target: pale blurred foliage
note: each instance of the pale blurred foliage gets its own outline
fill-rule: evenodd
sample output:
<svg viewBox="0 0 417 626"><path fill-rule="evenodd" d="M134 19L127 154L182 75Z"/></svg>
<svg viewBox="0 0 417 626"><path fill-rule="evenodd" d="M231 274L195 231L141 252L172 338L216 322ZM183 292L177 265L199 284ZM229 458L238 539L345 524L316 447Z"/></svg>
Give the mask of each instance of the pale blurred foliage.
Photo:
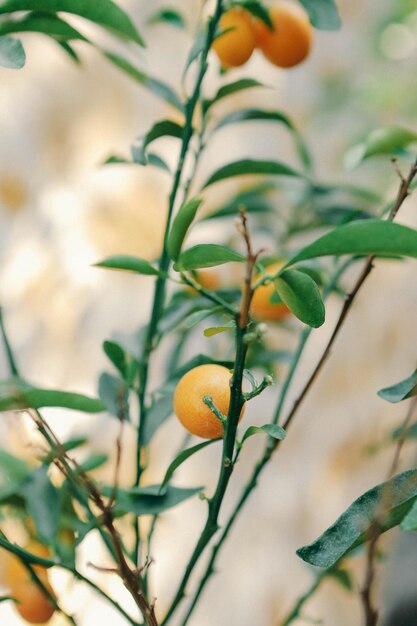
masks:
<svg viewBox="0 0 417 626"><path fill-rule="evenodd" d="M35 34L24 37L28 52L27 68L19 72L2 71L0 173L0 299L22 371L34 383L95 393L98 374L106 366L100 343L115 331L131 332L147 319L152 295L152 280L93 269L90 265L109 254L136 254L152 260L159 252L170 180L157 170L121 166L99 167L110 152L126 154L133 138L146 131L151 122L173 114L167 107L107 64L98 54L81 46L82 68L75 67L56 47ZM403 407L391 408L376 397L376 390L410 373L415 365L415 312L417 304L414 263L380 262L359 298L325 370L305 404L286 444L266 471L221 556L218 574L211 582L197 610L193 624L208 625L274 626L308 584L311 574L294 553L296 548L316 537L358 494L384 478L391 453L383 449L377 456L366 453L369 446L384 437L403 417ZM384 30L381 40L370 43L378 10L387 12L388 0L339 1L345 28L339 33L317 33L312 59L289 74L268 66L257 53L244 69L235 71L234 77L254 75L275 89L251 92L224 103L219 114L240 105L273 107L290 113L313 147L320 177L342 179L342 152L366 130L383 123L408 124L416 121L397 76L393 80L405 99L395 98L382 83L388 70L406 75L416 57L416 20L407 22L408 50L395 65L395 31ZM161 612L165 609L205 515L205 505L196 498L163 515L154 545L152 573ZM229 129L209 147L198 181L222 158L244 156L273 157L292 162L292 147L285 135L254 124L244 129ZM134 60L146 69L176 85L191 41L181 32L161 25L143 28L149 47ZM59 436L91 435L90 450L113 452L117 425L111 417L86 417L61 411L46 412ZM79 584L74 587L65 575L54 571L53 579L67 609L76 613L82 625L123 623L113 611ZM329 582L307 608L306 614L325 618L325 623L352 626L361 622L358 600ZM1 421L2 446L31 461L42 445L29 420L11 415ZM153 462L145 477L149 483L159 481L184 433L172 419L160 430L152 446ZM176 484L214 486L218 464L218 450L210 448L178 470ZM315 331L302 363L288 406L312 368L340 309L340 300L330 300L325 328ZM79 565L133 610L120 581L87 568L88 561L105 566L106 557L94 536L87 539ZM263 441L249 440L233 480L223 512L230 511L261 449ZM352 174L352 180L378 185L391 198L398 182L388 163L379 162ZM269 418L275 402L270 390L248 408L244 422L262 424ZM122 483L128 485L133 477L134 431L126 426L123 443ZM140 26L160 2L123 2ZM222 241L224 227L211 226L197 234L195 240ZM12 626L20 623L11 605L0 605L2 623ZM271 331L271 339L280 349L293 345L288 333ZM415 202L409 201L399 220L417 225ZM174 165L177 151L172 140L159 142L166 159ZM212 190L206 205L213 205L234 188L226 185ZM152 371L152 385L160 383L164 355L158 357ZM197 17L193 2L178 2L193 22ZM216 88L216 70L210 70L208 91ZM110 467L96 475L107 480L112 476ZM378 45L387 60L373 58ZM413 451L407 447L404 456L412 463ZM360 574L360 558L351 565ZM59 615L50 624L64 624Z"/></svg>

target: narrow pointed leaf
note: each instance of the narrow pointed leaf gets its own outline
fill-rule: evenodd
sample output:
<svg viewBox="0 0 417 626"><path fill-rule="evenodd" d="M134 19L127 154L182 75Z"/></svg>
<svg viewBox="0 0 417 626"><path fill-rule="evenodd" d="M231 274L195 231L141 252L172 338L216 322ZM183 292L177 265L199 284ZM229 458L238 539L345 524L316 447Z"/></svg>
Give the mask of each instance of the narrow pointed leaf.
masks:
<svg viewBox="0 0 417 626"><path fill-rule="evenodd" d="M30 32L38 32L52 37L60 41L64 41L79 40L88 41L87 38L69 24L57 16L41 13L31 13L18 20L8 20L0 23L0 35L4 35L9 33Z"/></svg>
<svg viewBox="0 0 417 626"><path fill-rule="evenodd" d="M322 567L330 567L356 547L362 544L369 539L369 532L374 519L378 516L380 528L384 532L401 523L417 499L417 469L412 469L397 475L390 480L371 489L357 499L338 519L333 525L329 528L314 542L297 550L298 556L311 565ZM384 505L384 513L379 509Z"/></svg>
<svg viewBox="0 0 417 626"><path fill-rule="evenodd" d="M204 336L209 337L211 337L219 334L225 332L233 330L236 328L236 322L232 321L228 324L227 324L220 326L206 328L203 332Z"/></svg>
<svg viewBox="0 0 417 626"><path fill-rule="evenodd" d="M41 466L39 469L35 470L25 482L20 489L20 493L25 498L27 511L30 516L33 520L40 538L46 542L52 542L55 538L58 532L60 521L62 502L61 492L51 483L47 473L47 467Z"/></svg>
<svg viewBox="0 0 417 626"><path fill-rule="evenodd" d="M151 16L148 20L148 24L154 25L164 23L174 26L181 29L184 29L186 25L183 15L179 11L169 8L162 8L151 15Z"/></svg>
<svg viewBox="0 0 417 626"><path fill-rule="evenodd" d="M264 433L273 438L279 440L283 440L286 436L286 432L281 426L274 424L267 424L260 427L254 426L249 427L245 432L241 442L242 445L245 440L252 436L260 433Z"/></svg>
<svg viewBox="0 0 417 626"><path fill-rule="evenodd" d="M172 462L168 468L166 472L163 480L161 484L161 492L163 490L172 477L177 468L185 461L190 457L202 449L211 444L217 441L219 441L222 439L214 439L205 441L187 449L180 453Z"/></svg>
<svg viewBox="0 0 417 626"><path fill-rule="evenodd" d="M396 384L385 388L378 391L378 396L391 403L396 403L409 398L417 394L417 368L411 376L410 376Z"/></svg>
<svg viewBox="0 0 417 626"><path fill-rule="evenodd" d="M82 394L63 391L42 389L34 387L19 378L13 378L0 382L0 411L6 411L19 410L27 408L39 409L46 407L57 407L70 409L90 413L96 413L104 411L105 407L100 400L86 396Z"/></svg>
<svg viewBox="0 0 417 626"><path fill-rule="evenodd" d="M116 66L143 86L151 91L155 95L171 105L180 112L184 112L184 107L177 93L167 84L160 80L151 77L137 68L121 56L105 50L103 53L106 58Z"/></svg>
<svg viewBox="0 0 417 626"><path fill-rule="evenodd" d="M171 259L177 260L181 251L182 245L188 230L196 216L197 211L201 204L202 200L201 198L197 198L188 202L180 208L174 220L170 230L167 245L167 251Z"/></svg>
<svg viewBox="0 0 417 626"><path fill-rule="evenodd" d="M134 161L142 165L146 165L148 161L147 148L153 141L163 137L168 137L181 138L183 133L183 127L179 124L171 120L167 119L156 123L152 127L141 141L132 146L132 156Z"/></svg>
<svg viewBox="0 0 417 626"><path fill-rule="evenodd" d="M109 257L95 264L96 267L111 269L116 270L127 271L144 275L152 275L154 276L159 275L159 271L147 261L141 258L127 255L118 255L116 256Z"/></svg>
<svg viewBox="0 0 417 626"><path fill-rule="evenodd" d="M0 39L0 66L3 67L13 69L21 69L25 64L26 57L24 48L20 41L11 37L3 36Z"/></svg>
<svg viewBox="0 0 417 626"><path fill-rule="evenodd" d="M116 504L117 509L126 513L132 513L137 516L144 515L157 515L179 504L200 492L202 488L179 488L168 485L162 491L159 484L147 487L139 488L135 488L128 490L119 489L117 493ZM103 489L105 495L111 495L111 488Z"/></svg>
<svg viewBox="0 0 417 626"><path fill-rule="evenodd" d="M363 142L352 147L347 153L345 159L345 164L348 170L356 167L363 161L371 157L381 155L394 155L411 145L417 143L417 133L404 128L395 127L385 127L374 130Z"/></svg>
<svg viewBox="0 0 417 626"><path fill-rule="evenodd" d="M18 11L41 11L47 13L66 12L80 16L111 31L120 37L128 39L137 43L143 46L143 41L127 13L111 0L101 0L97 3L90 0L3 0L0 6L0 14Z"/></svg>
<svg viewBox="0 0 417 626"><path fill-rule="evenodd" d="M174 269L178 271L188 271L221 265L230 262L244 262L245 258L240 254L224 246L215 244L199 244L181 253L174 265Z"/></svg>
<svg viewBox="0 0 417 626"><path fill-rule="evenodd" d="M243 78L236 81L227 84L223 86L218 90L216 94L212 99L205 101L204 107L206 111L212 106L219 101L228 96L239 92L245 90L252 88L259 87L265 87L265 85L258 81L254 79L250 78Z"/></svg>
<svg viewBox="0 0 417 626"><path fill-rule="evenodd" d="M348 254L357 255L402 256L417 258L417 231L399 224L373 219L355 222L340 226L321 237L301 251L288 261L284 268L304 260L325 256L334 255L338 256Z"/></svg>
<svg viewBox="0 0 417 626"><path fill-rule="evenodd" d="M231 178L244 175L269 175L280 176L303 177L303 174L283 163L275 161L245 159L230 163L220 168L211 175L208 180L203 184L203 189L215 183Z"/></svg>

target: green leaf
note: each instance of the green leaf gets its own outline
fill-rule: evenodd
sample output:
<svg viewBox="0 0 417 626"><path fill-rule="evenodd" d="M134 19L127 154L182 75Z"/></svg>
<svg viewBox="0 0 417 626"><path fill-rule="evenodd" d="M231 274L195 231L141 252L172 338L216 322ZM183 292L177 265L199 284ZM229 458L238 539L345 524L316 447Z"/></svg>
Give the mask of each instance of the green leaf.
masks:
<svg viewBox="0 0 417 626"><path fill-rule="evenodd" d="M102 51L105 57L116 66L143 86L151 91L155 95L174 107L174 108L183 113L184 111L184 107L177 93L168 85L162 81L151 77L134 66L129 61L118 55L108 51Z"/></svg>
<svg viewBox="0 0 417 626"><path fill-rule="evenodd" d="M305 7L309 15L311 22L315 28L322 30L337 30L341 27L341 22L337 7L334 0L300 0L301 4Z"/></svg>
<svg viewBox="0 0 417 626"><path fill-rule="evenodd" d="M204 336L209 337L211 337L224 332L234 330L236 327L236 323L232 320L230 323L220 326L206 328L204 331Z"/></svg>
<svg viewBox="0 0 417 626"><path fill-rule="evenodd" d="M243 444L245 440L254 435L260 433L265 433L269 436L275 439L279 440L283 440L286 436L286 432L281 426L274 424L267 424L260 427L254 426L249 427L245 432L240 444Z"/></svg>
<svg viewBox="0 0 417 626"><path fill-rule="evenodd" d="M244 175L272 175L298 177L303 177L303 175L292 168L281 162L260 160L246 159L230 163L220 168L214 172L204 184L203 188L223 180Z"/></svg>
<svg viewBox="0 0 417 626"><path fill-rule="evenodd" d="M328 573L328 576L336 581L346 590L351 592L355 590L354 582L352 576L348 570L336 568L331 568Z"/></svg>
<svg viewBox="0 0 417 626"><path fill-rule="evenodd" d="M220 439L212 439L198 444L183 451L175 458L169 466L166 472L163 480L160 487L161 491L165 488L168 482L169 482L177 468L186 460L197 452L209 445L213 443L222 440Z"/></svg>
<svg viewBox="0 0 417 626"><path fill-rule="evenodd" d="M97 452L92 454L88 457L83 462L79 463L79 467L85 472L90 472L102 466L107 462L109 458L107 454Z"/></svg>
<svg viewBox="0 0 417 626"><path fill-rule="evenodd" d="M338 256L347 254L356 255L403 256L417 258L417 231L396 223L374 219L354 222L338 227L321 237L311 244L303 249L285 264L283 270L289 266L304 260L325 256Z"/></svg>
<svg viewBox="0 0 417 626"><path fill-rule="evenodd" d="M391 479L371 489L357 499L338 519L333 525L329 528L314 542L297 550L298 556L311 565L322 567L329 567L333 565L352 550L369 539L369 531L376 516L377 516L382 533L399 524L410 510L417 498L417 469L412 469L397 475ZM382 504L385 512L380 511Z"/></svg>
<svg viewBox="0 0 417 626"><path fill-rule="evenodd" d="M188 271L221 265L230 262L244 262L245 258L240 254L224 246L215 244L199 244L182 252L174 265L175 271Z"/></svg>
<svg viewBox="0 0 417 626"><path fill-rule="evenodd" d="M105 259L93 265L96 267L132 272L144 275L152 275L154 276L159 275L159 271L147 261L141 258L127 255L117 255Z"/></svg>
<svg viewBox="0 0 417 626"><path fill-rule="evenodd" d="M3 0L0 9L0 14L18 11L39 11L47 13L65 12L77 15L82 17L109 30L118 36L135 42L143 46L143 41L128 15L120 7L110 0L101 0L97 3L90 0Z"/></svg>
<svg viewBox="0 0 417 626"><path fill-rule="evenodd" d="M80 40L87 41L89 40L69 24L57 16L43 13L31 13L18 20L8 20L0 23L0 35L4 35L9 33L24 32L38 32L52 37L57 40L66 42L72 40Z"/></svg>
<svg viewBox="0 0 417 626"><path fill-rule="evenodd" d="M168 236L167 248L168 254L173 261L177 260L181 251L182 245L189 228L195 218L197 211L201 204L202 200L201 198L195 198L183 205L179 210L174 220Z"/></svg>
<svg viewBox="0 0 417 626"><path fill-rule="evenodd" d="M243 1L232 3L241 6L247 11L262 21L271 29L273 29L273 24L270 18L269 13L266 7L258 0L245 0Z"/></svg>
<svg viewBox="0 0 417 626"><path fill-rule="evenodd" d="M400 382L385 388L378 391L378 396L391 403L396 403L409 398L417 394L417 368L413 373L413 374Z"/></svg>
<svg viewBox="0 0 417 626"><path fill-rule="evenodd" d="M107 411L113 416L119 419L128 420L129 418L129 414L128 393L124 381L105 372L99 377L99 396L101 400L106 407Z"/></svg>
<svg viewBox="0 0 417 626"><path fill-rule="evenodd" d="M345 159L345 166L349 169L353 169L365 160L373 156L384 155L394 155L410 145L417 142L417 133L400 127L393 126L380 128L375 130L361 143L352 147L347 153Z"/></svg>
<svg viewBox="0 0 417 626"><path fill-rule="evenodd" d="M325 307L318 287L316 283L309 275L302 271L296 270L288 270L284 272L274 281L275 287L281 299L295 315L299 319L306 324L314 328L320 327L325 322Z"/></svg>
<svg viewBox="0 0 417 626"><path fill-rule="evenodd" d="M161 493L160 485L138 488L134 488L127 490L118 489L116 500L116 505L117 509L125 513L132 513L137 516L146 515L157 515L179 504L200 492L202 488L179 488L171 486L167 486ZM105 495L110 495L112 489L106 488L103 491Z"/></svg>
<svg viewBox="0 0 417 626"><path fill-rule="evenodd" d="M197 310L192 313L186 318L184 322L183 327L188 329L191 328L207 318L223 310L223 306L215 306L208 309Z"/></svg>
<svg viewBox="0 0 417 626"><path fill-rule="evenodd" d="M80 64L81 62L80 58L71 45L67 42L56 39L57 43L60 47L76 64Z"/></svg>
<svg viewBox="0 0 417 626"><path fill-rule="evenodd" d="M0 383L0 411L6 411L21 410L27 408L38 409L46 407L55 407L63 408L90 413L96 413L104 411L105 407L98 399L89 397L82 394L63 391L42 389L34 387L19 378L15 377Z"/></svg>
<svg viewBox="0 0 417 626"><path fill-rule="evenodd" d="M290 118L285 114L279 111L269 111L261 109L248 108L231 112L221 119L214 129L217 130L229 125L239 123L250 121L256 121L277 122L283 125L290 130L295 140L298 153L302 162L307 168L311 168L312 160L308 149L301 136L293 124Z"/></svg>
<svg viewBox="0 0 417 626"><path fill-rule="evenodd" d="M116 342L107 340L103 344L103 349L106 355L116 368L119 371L129 387L133 385L135 377L137 373L139 365L137 360L127 352Z"/></svg>
<svg viewBox="0 0 417 626"><path fill-rule="evenodd" d="M167 119L156 123L153 126L139 143L132 146L132 155L134 162L145 166L149 161L146 149L152 142L162 137L172 137L181 139L183 134L183 126L171 120Z"/></svg>
<svg viewBox="0 0 417 626"><path fill-rule="evenodd" d="M57 488L53 486L48 476L46 466L42 466L33 472L20 488L20 492L26 500L26 508L29 515L33 520L40 538L47 543L51 543L57 535L60 524L60 520L62 505L61 493Z"/></svg>
<svg viewBox="0 0 417 626"><path fill-rule="evenodd" d="M21 484L31 473L31 468L22 460L10 454L4 450L0 449L0 502L11 495L15 494Z"/></svg>
<svg viewBox="0 0 417 626"><path fill-rule="evenodd" d="M410 426L405 428L401 427L397 428L392 431L392 440L405 439L413 439L417 438L417 423L415 423Z"/></svg>
<svg viewBox="0 0 417 626"><path fill-rule="evenodd" d="M400 525L401 530L408 531L413 531L417 530L417 499L409 511L403 519Z"/></svg>
<svg viewBox="0 0 417 626"><path fill-rule="evenodd" d="M260 184L252 186L236 194L222 206L214 211L204 216L201 221L221 218L239 215L239 210L242 206L247 213L271 213L275 210L265 195L276 187L269 182L267 183L263 182Z"/></svg>
<svg viewBox="0 0 417 626"><path fill-rule="evenodd" d="M176 27L182 29L184 29L186 25L182 14L178 11L174 9L168 8L162 8L151 15L151 16L148 20L148 24L154 25L155 24L165 23Z"/></svg>
<svg viewBox="0 0 417 626"><path fill-rule="evenodd" d="M147 416L144 429L143 436L144 446L148 445L159 428L173 413L173 402L174 386L170 385L166 383L163 389L154 395L152 403L147 412Z"/></svg>
<svg viewBox="0 0 417 626"><path fill-rule="evenodd" d="M3 67L13 69L21 69L25 65L26 57L25 51L20 41L11 37L3 36L0 39L0 66Z"/></svg>
<svg viewBox="0 0 417 626"><path fill-rule="evenodd" d="M236 81L227 84L221 87L213 98L205 101L204 106L206 112L209 108L219 101L228 96L239 92L248 89L258 87L265 87L265 85L258 81L254 79L250 78L243 78Z"/></svg>
<svg viewBox="0 0 417 626"><path fill-rule="evenodd" d="M1 596L0 599L0 603L2 603L8 601L15 601L13 597L11 596Z"/></svg>

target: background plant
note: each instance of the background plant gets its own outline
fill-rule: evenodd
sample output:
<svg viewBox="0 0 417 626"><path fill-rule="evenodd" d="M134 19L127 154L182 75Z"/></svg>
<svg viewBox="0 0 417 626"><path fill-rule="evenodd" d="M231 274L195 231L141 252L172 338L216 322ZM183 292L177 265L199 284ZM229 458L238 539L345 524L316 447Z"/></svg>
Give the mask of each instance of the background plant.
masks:
<svg viewBox="0 0 417 626"><path fill-rule="evenodd" d="M141 419L137 432L138 454L137 484L141 479L148 461L145 449L156 429L171 414L173 388L181 375L193 366L217 359L217 353L235 371L230 426L225 437L222 468L214 497L209 501L207 521L163 623L180 603L195 564L217 529L217 519L234 461L241 453L242 443L251 435L262 431L268 434L267 445L235 509L214 546L209 566L187 610L193 609L210 575L217 553L263 468L285 434L278 422L289 384L310 330L300 330L299 346L292 355L289 372L280 389L279 403L270 423L243 431L239 444L235 445L236 412L241 402L241 379L246 374L254 396L265 387L278 359L290 356L269 350L263 327L247 326L245 306L241 305L240 288L210 291L202 286L193 272L202 268L230 262L247 263L250 278L255 260L250 237L257 236L277 255L290 257L288 267L275 276L277 293L303 322L315 327L324 322L323 306L317 282L326 295L333 290L340 290L339 279L349 264L328 264L293 266L297 262L329 256L353 255L349 265L365 254L416 256L415 232L371 217L394 218L413 181L414 169L405 175L393 209L385 206L366 189L325 184L316 180L311 171L311 157L294 123L283 112L257 109L239 110L216 122L211 119L217 103L231 91L257 87L254 80L233 82L211 101L199 92L204 86L205 64L222 7L220 2L205 36L194 50L190 69L197 67L197 76L184 106L179 95L168 86L149 78L122 57L106 52L107 57L132 76L150 87L186 116L180 123L173 119L159 120L132 151L133 162L167 167L158 155L147 150L151 143L167 135L181 140L181 150L171 192L164 247L159 263L150 263L144 259L122 256L107 258L98 265L155 277L155 294L151 322L141 330L135 341L144 349L140 354L132 343L128 348L112 340L105 342L104 351L115 367L113 374L103 373L99 386L100 399L30 387L20 379L11 348L7 350L12 378L5 382L2 399L4 409L27 407L37 410L47 406L58 406L94 412L105 408L119 419L122 428L129 415L129 396L138 396ZM57 538L62 508L70 508L66 522L80 540L99 522L104 539L118 564L119 571L136 599L147 623L155 623L148 581L146 558L159 515L173 505L197 493L199 488L178 489L170 485L174 470L200 446L178 454L161 485L125 490L118 487L118 471L112 485L97 486L85 473L105 459L95 459L84 469L66 457L66 449L78 445L79 441L60 444L37 412L32 417L52 447L53 456L46 456L46 465L57 462L73 489L59 491L67 495L69 502L64 505L41 467L39 483L52 494L48 509L55 512L55 524L39 519L28 499L39 496L21 467L12 491L6 494L6 501L20 495L19 510L27 513L34 519L39 539L54 544L58 556L61 549ZM222 166L194 190L192 177L194 166L186 168L184 162L194 131L196 108L203 112L196 149L198 159L203 158L209 134L227 125L259 119L284 125L293 137L300 159L298 167L286 165L285 160L244 159ZM278 224L269 197L270 187L266 184L246 189L210 215L210 219L223 219L229 215L237 216L241 207L246 248L240 241L242 233L221 245L205 244L181 250L188 230L199 213L201 192L216 183L243 174L268 174L297 181L287 187L293 211L289 220ZM416 138L411 131L390 127L371 135L350 156L349 163L378 154L405 151ZM168 331L176 331L177 342L166 347L173 352L167 366L167 380L149 396L147 390L149 361L156 347L163 349ZM136 540L126 548L141 569L140 577L146 605L142 603L133 566L123 556L112 513L113 503L118 516L134 517ZM213 353L185 359L193 344L187 342L205 326L205 336L212 338ZM297 253L300 235L309 234L312 241L317 238L316 229L349 222L359 216L363 220L350 226L345 225ZM175 260L173 278L197 290L200 294L196 297L181 289L166 299L167 269ZM368 203L366 210L336 204L346 197ZM373 263L368 261L353 294L359 290ZM135 520L147 514L155 517L150 527ZM352 302L348 299L336 328L336 335ZM250 372L244 372L244 364L265 378L258 384ZM82 516L71 510L75 500L86 509ZM243 303L248 303L251 283L249 278ZM259 220L250 219L248 228L246 214L258 213ZM288 427L294 414L291 410L284 423ZM5 468L12 466L11 457L5 457ZM120 162L120 157L109 157L108 163ZM267 264L258 267L262 279ZM177 218L172 222L175 207Z"/></svg>

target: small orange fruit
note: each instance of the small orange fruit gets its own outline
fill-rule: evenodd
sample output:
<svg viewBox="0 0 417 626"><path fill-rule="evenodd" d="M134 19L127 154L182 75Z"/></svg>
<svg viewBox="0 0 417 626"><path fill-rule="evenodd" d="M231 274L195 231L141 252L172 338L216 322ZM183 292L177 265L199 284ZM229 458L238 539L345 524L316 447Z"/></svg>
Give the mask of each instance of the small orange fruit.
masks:
<svg viewBox="0 0 417 626"><path fill-rule="evenodd" d="M269 13L274 29L269 29L261 20L256 20L255 28L257 45L268 60L277 67L289 68L300 64L308 55L312 46L313 30L307 14L301 7L289 0L281 0L271 8Z"/></svg>
<svg viewBox="0 0 417 626"><path fill-rule="evenodd" d="M260 286L255 290L251 304L251 312L253 317L259 321L278 321L283 319L289 315L290 311L284 303L273 303L270 300L275 291L274 283ZM271 265L266 268L267 274L270 275L276 274L284 264L282 261ZM259 281L260 276L256 277Z"/></svg>
<svg viewBox="0 0 417 626"><path fill-rule="evenodd" d="M212 45L223 67L237 67L242 65L248 61L251 56L256 44L256 39L251 16L243 9L239 8L235 8L224 13L220 19L219 26L222 31L227 31L216 38Z"/></svg>
<svg viewBox="0 0 417 626"><path fill-rule="evenodd" d="M221 285L220 277L217 271L208 268L196 271L193 276L194 281L198 283L202 287L207 290L214 291L219 289ZM197 290L190 286L187 286L186 289L196 295Z"/></svg>
<svg viewBox="0 0 417 626"><path fill-rule="evenodd" d="M11 556L7 563L5 578L10 591L11 596L16 600L16 608L19 614L28 622L34 624L44 624L51 618L55 610L48 597L32 579L30 573L19 559L15 556ZM45 558L49 557L49 549L45 546L37 542L32 540L24 547L27 551L40 557ZM33 569L47 590L54 596L53 590L49 582L47 570L39 565L33 565Z"/></svg>
<svg viewBox="0 0 417 626"><path fill-rule="evenodd" d="M214 404L223 415L227 416L229 408L231 391L230 387L231 373L227 368L216 364L205 364L194 368L187 372L178 383L174 395L174 411L181 423L190 433L206 439L215 439L223 436L223 426L221 422L204 402L204 397L209 396ZM243 406L239 420L245 411Z"/></svg>

